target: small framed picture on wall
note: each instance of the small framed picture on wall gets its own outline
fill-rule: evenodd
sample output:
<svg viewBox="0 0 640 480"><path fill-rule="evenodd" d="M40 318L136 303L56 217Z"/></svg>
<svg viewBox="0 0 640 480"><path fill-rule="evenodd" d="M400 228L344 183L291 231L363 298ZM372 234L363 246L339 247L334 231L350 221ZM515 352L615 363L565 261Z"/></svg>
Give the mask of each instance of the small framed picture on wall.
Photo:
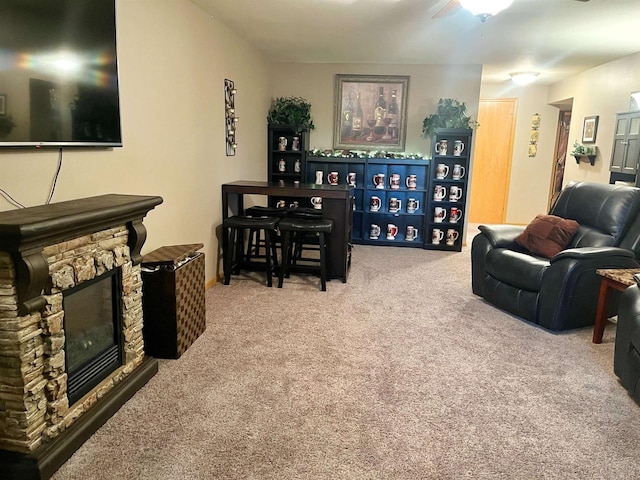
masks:
<svg viewBox="0 0 640 480"><path fill-rule="evenodd" d="M595 143L596 139L597 130L598 122L598 116L590 116L584 118L582 141L584 143Z"/></svg>

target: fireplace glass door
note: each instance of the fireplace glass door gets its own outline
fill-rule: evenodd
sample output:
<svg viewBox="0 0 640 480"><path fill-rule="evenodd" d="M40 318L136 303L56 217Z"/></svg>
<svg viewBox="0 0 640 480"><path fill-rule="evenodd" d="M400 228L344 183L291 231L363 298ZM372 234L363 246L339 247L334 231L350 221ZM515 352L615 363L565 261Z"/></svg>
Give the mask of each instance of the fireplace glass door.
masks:
<svg viewBox="0 0 640 480"><path fill-rule="evenodd" d="M121 284L118 268L68 290L63 293L66 369L68 377L68 397L71 405L94 387L122 364L120 308L120 300Z"/></svg>

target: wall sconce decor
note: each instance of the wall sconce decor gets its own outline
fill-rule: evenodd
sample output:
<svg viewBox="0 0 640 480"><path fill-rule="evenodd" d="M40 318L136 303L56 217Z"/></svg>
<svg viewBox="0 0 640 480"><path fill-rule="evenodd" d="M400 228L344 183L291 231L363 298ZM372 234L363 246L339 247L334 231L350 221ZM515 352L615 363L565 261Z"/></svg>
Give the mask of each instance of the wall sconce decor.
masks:
<svg viewBox="0 0 640 480"><path fill-rule="evenodd" d="M234 82L228 79L224 79L225 101L225 124L226 146L226 156L234 156L237 147L236 138L236 123L240 120L235 114L235 94L237 93Z"/></svg>

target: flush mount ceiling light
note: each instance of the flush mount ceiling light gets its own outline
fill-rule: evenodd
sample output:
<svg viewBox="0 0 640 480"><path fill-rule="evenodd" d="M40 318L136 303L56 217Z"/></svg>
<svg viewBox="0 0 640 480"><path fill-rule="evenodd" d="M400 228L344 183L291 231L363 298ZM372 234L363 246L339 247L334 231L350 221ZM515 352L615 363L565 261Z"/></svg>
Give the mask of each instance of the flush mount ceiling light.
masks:
<svg viewBox="0 0 640 480"><path fill-rule="evenodd" d="M513 0L458 0L462 7L470 11L474 15L479 17L484 22L489 17L496 14L510 6L513 2Z"/></svg>
<svg viewBox="0 0 640 480"><path fill-rule="evenodd" d="M519 85L527 85L533 83L539 75L539 72L518 72L510 74L511 80L515 83Z"/></svg>

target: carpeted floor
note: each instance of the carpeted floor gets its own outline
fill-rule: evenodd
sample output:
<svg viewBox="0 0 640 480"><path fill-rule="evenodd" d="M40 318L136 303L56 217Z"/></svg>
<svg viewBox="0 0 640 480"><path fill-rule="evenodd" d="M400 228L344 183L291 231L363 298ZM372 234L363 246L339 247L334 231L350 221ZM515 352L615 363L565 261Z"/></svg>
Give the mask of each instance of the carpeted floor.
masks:
<svg viewBox="0 0 640 480"><path fill-rule="evenodd" d="M281 290L261 285L262 275L233 277L230 286L216 285L207 292L207 331L178 361L161 360L159 373L73 455L53 478L57 479L445 479L625 479L640 478L640 408L619 384L613 372L614 326L608 325L602 345L591 344L591 328L559 334L549 333L494 308L471 294L469 247L458 254L417 249L356 246L348 284L332 281L323 294L315 277L292 277Z"/></svg>

